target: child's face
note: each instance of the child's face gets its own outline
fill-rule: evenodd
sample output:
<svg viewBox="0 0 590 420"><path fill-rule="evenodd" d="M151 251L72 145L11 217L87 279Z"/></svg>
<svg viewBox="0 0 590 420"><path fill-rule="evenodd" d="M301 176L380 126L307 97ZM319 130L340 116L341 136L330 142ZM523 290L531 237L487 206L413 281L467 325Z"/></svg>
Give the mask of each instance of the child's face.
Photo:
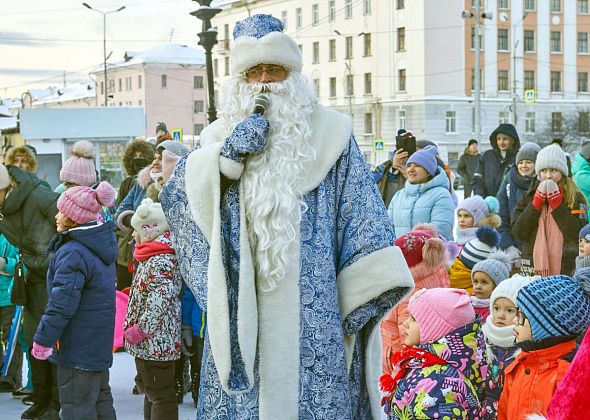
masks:
<svg viewBox="0 0 590 420"><path fill-rule="evenodd" d="M420 335L419 326L415 319L410 315L402 325L405 338L404 343L409 346L415 346L420 344Z"/></svg>
<svg viewBox="0 0 590 420"><path fill-rule="evenodd" d="M517 315L513 319L513 327L515 334L515 342L522 342L532 340L532 332L529 320L521 311L517 310Z"/></svg>
<svg viewBox="0 0 590 420"><path fill-rule="evenodd" d="M510 326L513 322L516 315L516 307L509 299L501 297L495 300L492 309L492 320L493 324L497 327L503 327Z"/></svg>
<svg viewBox="0 0 590 420"><path fill-rule="evenodd" d="M472 284L473 284L473 294L476 298L481 299L489 299L493 290L494 290L496 286L494 282L486 273L477 271L479 272L474 273Z"/></svg>
<svg viewBox="0 0 590 420"><path fill-rule="evenodd" d="M559 183L563 176L562 174L559 170L552 168L545 168L547 169L542 169L539 174L539 177L541 181L546 180L552 180L556 183Z"/></svg>
<svg viewBox="0 0 590 420"><path fill-rule="evenodd" d="M57 232L63 232L68 230L72 227L70 219L67 216L60 212L59 211L55 217Z"/></svg>
<svg viewBox="0 0 590 420"><path fill-rule="evenodd" d="M579 256L583 257L584 256L590 256L590 241L586 239L583 238L579 240Z"/></svg>
<svg viewBox="0 0 590 420"><path fill-rule="evenodd" d="M474 225L474 220L470 213L462 209L458 211L458 225L459 229L463 229L472 228Z"/></svg>

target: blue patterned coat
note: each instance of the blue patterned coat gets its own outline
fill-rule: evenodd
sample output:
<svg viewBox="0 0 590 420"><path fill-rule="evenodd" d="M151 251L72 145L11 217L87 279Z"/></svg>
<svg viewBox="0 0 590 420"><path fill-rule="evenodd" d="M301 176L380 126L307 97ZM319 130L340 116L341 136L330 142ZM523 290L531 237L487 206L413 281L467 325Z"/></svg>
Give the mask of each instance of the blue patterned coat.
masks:
<svg viewBox="0 0 590 420"><path fill-rule="evenodd" d="M379 320L413 288L413 281L399 249L392 246L394 237L385 209L360 150L350 134L350 122L346 117L319 106L312 116L314 131L313 146L319 159L308 179L310 188L303 198L308 209L301 214L299 238L293 245L293 260L284 280L269 294L256 289L240 194L240 182L236 182L220 197L219 172L225 165L219 155L227 130L222 119L209 126L201 138L204 146L178 162L173 175L161 192L161 202L170 225L182 275L194 294L198 304L207 314L207 326L197 417L211 419L369 419L379 415L378 377L380 372Z"/></svg>

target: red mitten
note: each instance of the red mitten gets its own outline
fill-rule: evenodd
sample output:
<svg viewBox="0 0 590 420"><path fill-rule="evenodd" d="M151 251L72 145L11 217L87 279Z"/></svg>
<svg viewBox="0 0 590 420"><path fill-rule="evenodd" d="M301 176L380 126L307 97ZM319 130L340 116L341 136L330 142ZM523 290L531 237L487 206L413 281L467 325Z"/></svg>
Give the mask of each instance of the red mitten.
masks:
<svg viewBox="0 0 590 420"><path fill-rule="evenodd" d="M546 195L538 189L537 189L534 195L532 202L532 206L536 209L540 211L543 207L545 203L546 199Z"/></svg>
<svg viewBox="0 0 590 420"><path fill-rule="evenodd" d="M557 183L548 179L546 189L547 187L547 200L551 210L555 210L556 208L560 206L563 200L563 196Z"/></svg>
<svg viewBox="0 0 590 420"><path fill-rule="evenodd" d="M36 342L33 342L31 353L33 357L39 360L47 360L51 355L53 351L53 348L47 347L41 345Z"/></svg>

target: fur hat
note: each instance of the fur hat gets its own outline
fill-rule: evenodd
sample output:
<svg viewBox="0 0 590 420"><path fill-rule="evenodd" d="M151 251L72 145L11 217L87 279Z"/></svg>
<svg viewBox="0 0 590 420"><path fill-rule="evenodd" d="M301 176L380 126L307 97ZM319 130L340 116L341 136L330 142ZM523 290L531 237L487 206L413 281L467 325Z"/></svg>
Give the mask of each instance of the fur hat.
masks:
<svg viewBox="0 0 590 420"><path fill-rule="evenodd" d="M428 266L433 268L443 263L447 260L447 251L444 242L427 230L419 230L415 229L399 237L395 241L395 245L400 248L409 267L413 267L423 262Z"/></svg>
<svg viewBox="0 0 590 420"><path fill-rule="evenodd" d="M499 240L499 234L495 229L488 227L479 227L476 232L476 237L467 242L463 248L459 256L464 265L472 270L475 264L486 259L494 250L498 246Z"/></svg>
<svg viewBox="0 0 590 420"><path fill-rule="evenodd" d="M136 232L138 232L142 242L148 242L153 240L167 231L169 227L160 203L155 203L150 199L148 198L143 200L141 204L137 209L131 220L131 224Z"/></svg>
<svg viewBox="0 0 590 420"><path fill-rule="evenodd" d="M125 151L123 157L123 163L125 171L128 176L136 175L138 171L133 162L135 154L139 152L147 162L146 166L150 164L153 160L155 151L154 145L142 139L135 139L126 145Z"/></svg>
<svg viewBox="0 0 590 420"><path fill-rule="evenodd" d="M8 188L10 186L11 182L10 176L7 169L5 165L1 164L0 165L0 190L4 190Z"/></svg>
<svg viewBox="0 0 590 420"><path fill-rule="evenodd" d="M484 225L494 227L499 227L501 223L501 220L498 214L500 206L499 202L494 196L489 196L484 199L480 195L475 195L462 201L457 208L457 214L460 210L464 210L472 216L474 220L474 226L479 226ZM495 217L491 216L489 215L495 215Z"/></svg>
<svg viewBox="0 0 590 420"><path fill-rule="evenodd" d="M280 65L286 68L290 71L300 73L302 68L302 59L301 52L296 42L288 35L283 32L284 26L282 21L270 15L262 14L256 14L245 19L238 23L233 31L234 43L230 53L232 70L234 76L244 72L250 68L262 63Z"/></svg>
<svg viewBox="0 0 590 420"><path fill-rule="evenodd" d="M423 149L417 151L408 158L406 165L407 166L411 163L415 163L423 168L432 176L436 176L437 164L436 155L438 152L437 148L433 146L428 146Z"/></svg>
<svg viewBox="0 0 590 420"><path fill-rule="evenodd" d="M473 322L475 318L475 313L469 295L465 290L448 288L434 288L430 289L422 289L415 293L410 300L408 307L409 313L415 318L420 330L420 344L424 344L436 341L458 328Z"/></svg>
<svg viewBox="0 0 590 420"><path fill-rule="evenodd" d="M75 143L72 148L72 156L66 160L60 172L60 180L63 182L67 182L82 186L90 186L96 183L96 171L94 163L94 145L88 141L82 140Z"/></svg>
<svg viewBox="0 0 590 420"><path fill-rule="evenodd" d="M537 174L540 174L541 170L550 168L559 170L564 176L568 176L569 172L566 154L557 144L552 144L540 150L535 163L535 170Z"/></svg>
<svg viewBox="0 0 590 420"><path fill-rule="evenodd" d="M97 217L103 206L111 207L114 203L116 195L116 191L108 182L104 181L99 184L95 190L87 186L77 186L68 189L61 194L57 202L57 207L59 211L77 224L84 224L92 221L96 221Z"/></svg>
<svg viewBox="0 0 590 420"><path fill-rule="evenodd" d="M498 285L509 277L511 266L511 259L504 251L495 251L488 256L488 258L475 264L471 272L471 278L473 282L475 272L482 272L488 275L496 285Z"/></svg>
<svg viewBox="0 0 590 420"><path fill-rule="evenodd" d="M527 160L532 162L536 162L538 154L541 149L539 145L535 143L529 142L525 142L521 147L517 154L515 159L515 163L519 164L518 163L523 160Z"/></svg>
<svg viewBox="0 0 590 420"><path fill-rule="evenodd" d="M490 309L492 309L495 301L500 298L505 298L509 300L516 306L517 297L520 289L532 281L532 280L540 278L539 276L533 277L525 276L518 274L516 274L511 277L501 282L492 292L490 299Z"/></svg>

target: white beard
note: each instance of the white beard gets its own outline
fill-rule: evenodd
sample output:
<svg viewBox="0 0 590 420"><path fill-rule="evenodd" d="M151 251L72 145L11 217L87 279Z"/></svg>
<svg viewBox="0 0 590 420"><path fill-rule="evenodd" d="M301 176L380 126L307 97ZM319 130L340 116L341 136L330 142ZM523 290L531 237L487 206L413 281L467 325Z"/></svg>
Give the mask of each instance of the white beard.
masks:
<svg viewBox="0 0 590 420"><path fill-rule="evenodd" d="M248 83L242 78L233 78L222 87L220 98L220 111L230 123L232 132L235 125L251 114L254 107L255 96L265 89L270 100L270 105L264 115L270 121L270 129L263 152L246 159L242 177L243 193L247 225L255 265L257 286L263 292L270 292L276 288L284 276L292 256L290 250L299 233L302 212L307 211L303 199L303 180L315 157L315 152L310 143L312 132L310 117L317 99L309 82L298 73L293 73L283 82L266 84Z"/></svg>

